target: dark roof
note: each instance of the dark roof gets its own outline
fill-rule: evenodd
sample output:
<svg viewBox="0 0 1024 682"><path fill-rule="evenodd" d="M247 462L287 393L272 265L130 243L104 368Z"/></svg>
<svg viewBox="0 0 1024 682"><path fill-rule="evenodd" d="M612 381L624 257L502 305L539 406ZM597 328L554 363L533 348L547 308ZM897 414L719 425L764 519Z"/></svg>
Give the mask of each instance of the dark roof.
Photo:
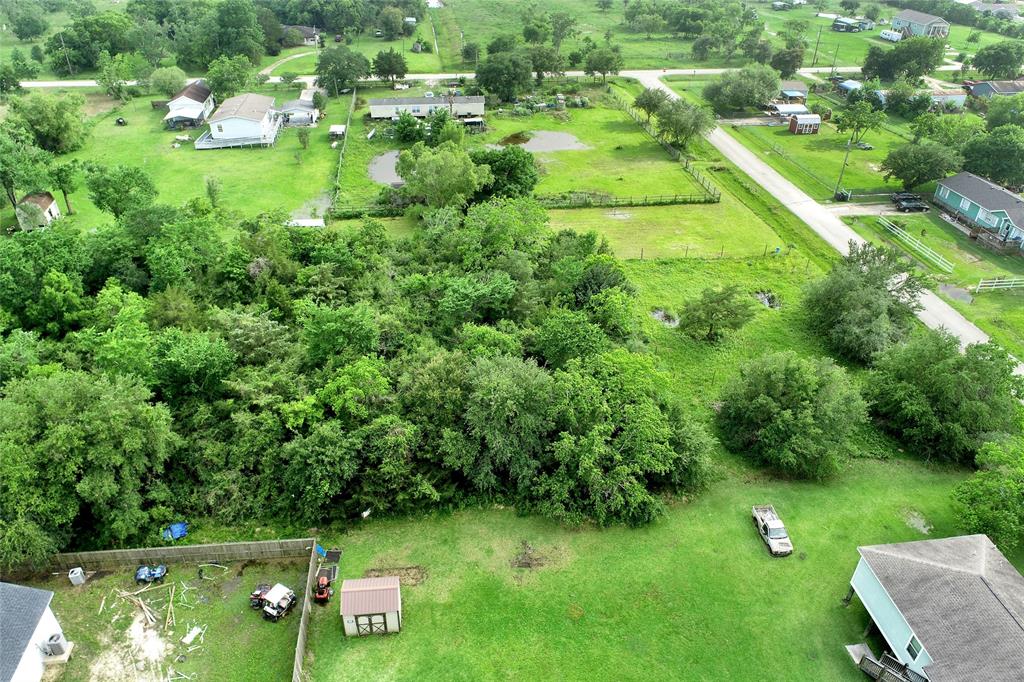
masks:
<svg viewBox="0 0 1024 682"><path fill-rule="evenodd" d="M317 36L319 32L316 28L308 26L298 25L286 25L282 27L285 31L291 29L296 30L302 34L304 38L312 38Z"/></svg>
<svg viewBox="0 0 1024 682"><path fill-rule="evenodd" d="M896 15L893 19L899 19L923 25L927 25L936 21L940 21L949 24L941 17L909 9L905 9Z"/></svg>
<svg viewBox="0 0 1024 682"><path fill-rule="evenodd" d="M260 122L273 107L275 99L269 96L251 93L244 93L224 100L210 119L211 123L231 118L239 118Z"/></svg>
<svg viewBox="0 0 1024 682"><path fill-rule="evenodd" d="M175 95L172 100L184 97L199 103L204 103L211 94L211 90L203 80L197 80L189 84Z"/></svg>
<svg viewBox="0 0 1024 682"><path fill-rule="evenodd" d="M961 172L953 176L940 180L938 184L947 187L958 194L967 198L989 211L1005 211L1016 226L1024 227L1024 200L1018 195L990 181L968 172Z"/></svg>
<svg viewBox="0 0 1024 682"><path fill-rule="evenodd" d="M449 97L443 96L429 97L380 98L369 100L369 106L382 105L431 104L439 103L447 105ZM457 96L452 98L454 103L482 103L486 100L484 96Z"/></svg>
<svg viewBox="0 0 1024 682"><path fill-rule="evenodd" d="M53 196L50 192L39 192L26 195L18 202L20 203L31 203L36 205L45 211L49 206L53 204L55 200Z"/></svg>
<svg viewBox="0 0 1024 682"><path fill-rule="evenodd" d="M975 84L972 88L982 85L987 85L995 92L1001 94L1014 94L1024 92L1024 81L1018 80L994 80L990 81L983 81Z"/></svg>
<svg viewBox="0 0 1024 682"><path fill-rule="evenodd" d="M279 110L283 112L287 112L293 110L299 110L312 112L314 111L314 107L311 101L298 99L289 101L282 105Z"/></svg>
<svg viewBox="0 0 1024 682"><path fill-rule="evenodd" d="M808 85L802 81L798 80L781 80L780 91L786 91L790 90L795 91L808 92Z"/></svg>
<svg viewBox="0 0 1024 682"><path fill-rule="evenodd" d="M11 682L15 672L42 616L52 599L53 592L8 583L0 581L0 682Z"/></svg>
<svg viewBox="0 0 1024 682"><path fill-rule="evenodd" d="M931 682L957 682L965 680L985 680L989 682L1020 680L1024 664L1024 578L1006 559L985 535L970 535L943 539L861 547L859 551L933 660L925 669Z"/></svg>

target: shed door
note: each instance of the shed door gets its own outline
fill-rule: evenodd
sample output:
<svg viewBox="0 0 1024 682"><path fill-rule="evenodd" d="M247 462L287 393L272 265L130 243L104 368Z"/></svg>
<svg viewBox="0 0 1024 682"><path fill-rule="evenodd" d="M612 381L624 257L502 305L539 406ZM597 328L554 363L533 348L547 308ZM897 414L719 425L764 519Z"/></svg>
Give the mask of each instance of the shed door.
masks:
<svg viewBox="0 0 1024 682"><path fill-rule="evenodd" d="M382 634L388 633L385 614L372 614L356 616L357 635Z"/></svg>

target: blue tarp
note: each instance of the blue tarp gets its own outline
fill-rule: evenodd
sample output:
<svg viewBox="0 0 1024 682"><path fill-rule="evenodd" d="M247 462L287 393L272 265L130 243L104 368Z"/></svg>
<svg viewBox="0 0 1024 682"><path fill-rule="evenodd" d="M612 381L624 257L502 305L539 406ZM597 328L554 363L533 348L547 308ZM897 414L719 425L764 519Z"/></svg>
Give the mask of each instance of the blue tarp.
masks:
<svg viewBox="0 0 1024 682"><path fill-rule="evenodd" d="M186 536L188 529L188 522L175 522L163 530L163 539L166 541L176 540Z"/></svg>

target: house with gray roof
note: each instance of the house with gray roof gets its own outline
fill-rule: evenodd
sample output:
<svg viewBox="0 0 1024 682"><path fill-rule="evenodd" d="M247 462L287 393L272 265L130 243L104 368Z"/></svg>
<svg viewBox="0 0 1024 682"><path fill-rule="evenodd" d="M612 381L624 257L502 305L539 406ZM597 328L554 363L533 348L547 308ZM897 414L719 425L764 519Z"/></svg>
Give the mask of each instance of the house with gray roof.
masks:
<svg viewBox="0 0 1024 682"><path fill-rule="evenodd" d="M70 654L71 645L64 638L62 629L50 607L53 592L0 581L0 682L39 682L47 665L55 661L66 661L66 655Z"/></svg>
<svg viewBox="0 0 1024 682"><path fill-rule="evenodd" d="M245 93L225 99L209 119L209 129L194 142L196 149L204 149L249 146L270 146L274 144L284 119L274 107L275 99L269 96L251 93Z"/></svg>
<svg viewBox="0 0 1024 682"><path fill-rule="evenodd" d="M465 117L482 116L485 112L485 98L481 96L451 96L444 95L433 97L414 97L369 99L370 117L376 119L387 119L396 118L401 112L407 112L416 117L426 117L439 109L448 109L453 116L458 118Z"/></svg>
<svg viewBox="0 0 1024 682"><path fill-rule="evenodd" d="M1024 669L1024 579L984 534L949 538L859 547L860 559L850 583L851 595L857 596L889 649L878 662L866 653L859 666L877 679L937 682L962 682L968 680L1007 682L1021 680ZM883 664L888 673L872 674Z"/></svg>
<svg viewBox="0 0 1024 682"><path fill-rule="evenodd" d="M904 9L892 19L891 30L898 31L908 38L919 36L944 38L948 36L950 28L950 23L940 17L909 9Z"/></svg>
<svg viewBox="0 0 1024 682"><path fill-rule="evenodd" d="M938 181L934 196L934 201L958 219L971 225L974 229L984 231L1004 243L1024 247L1024 199L1019 195L990 181L968 172L961 172L955 175Z"/></svg>
<svg viewBox="0 0 1024 682"><path fill-rule="evenodd" d="M1019 94L1024 91L1024 80L994 80L978 82L970 86L971 95L977 97L991 98L995 96L1009 96Z"/></svg>

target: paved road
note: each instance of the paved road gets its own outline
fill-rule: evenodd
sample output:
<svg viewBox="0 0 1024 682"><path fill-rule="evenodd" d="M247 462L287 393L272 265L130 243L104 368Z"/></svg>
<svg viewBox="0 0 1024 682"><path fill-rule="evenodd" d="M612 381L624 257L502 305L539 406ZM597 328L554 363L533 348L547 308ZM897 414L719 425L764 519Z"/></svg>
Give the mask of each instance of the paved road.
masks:
<svg viewBox="0 0 1024 682"><path fill-rule="evenodd" d="M709 141L728 159L735 164L803 221L823 239L841 254L848 254L850 242L863 243L863 239L835 215L782 176L721 128L715 128L708 136ZM931 291L925 291L921 298L922 309L917 316L932 329L944 328L958 337L963 345L988 341L987 335ZM635 77L647 87L663 89L672 98L679 97L661 81L657 74L647 72Z"/></svg>
<svg viewBox="0 0 1024 682"><path fill-rule="evenodd" d="M729 69L719 68L698 68L693 69L627 70L619 72L621 76L635 78L639 80L676 75L705 76L718 75ZM49 81L22 81L21 86L27 88L60 88L97 87L96 80L51 80ZM423 73L407 74L406 80L423 80L438 81L453 80L463 77L473 77L471 72L463 73ZM833 68L824 67L809 67L800 70L800 74L818 80L814 74L831 73ZM855 73L860 71L860 67L852 66L844 66L833 69L837 73ZM262 70L261 73L267 73L284 61L304 56L310 53L303 53L282 60ZM936 71L952 71L960 69L960 65L953 63L940 66ZM576 77L587 75L580 71L567 71L565 76ZM311 83L315 76L308 75L299 77L300 82ZM273 75L268 82L279 82L280 78Z"/></svg>

